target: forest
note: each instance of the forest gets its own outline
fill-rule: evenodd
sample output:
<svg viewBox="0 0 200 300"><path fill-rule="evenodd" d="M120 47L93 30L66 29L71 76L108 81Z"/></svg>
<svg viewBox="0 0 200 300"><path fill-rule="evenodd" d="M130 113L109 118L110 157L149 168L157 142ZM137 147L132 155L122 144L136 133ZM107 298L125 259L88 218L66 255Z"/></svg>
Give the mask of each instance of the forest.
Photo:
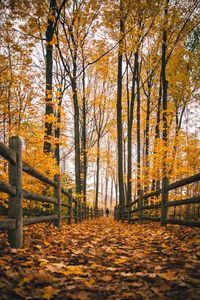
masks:
<svg viewBox="0 0 200 300"><path fill-rule="evenodd" d="M198 299L198 281L195 274L199 274L197 261L199 257L200 197L200 137L199 130L200 100L200 4L198 0L42 0L2 0L0 4L0 42L0 226L1 232L0 255L0 290L3 289L3 300L18 299ZM161 252L161 263L151 261L153 245L157 254ZM136 261L130 262L135 247L145 251L136 253ZM186 257L185 265L181 265L181 255L176 254L176 248ZM172 263L168 256L165 261L166 248L172 253ZM61 259L51 254L53 244ZM71 289L64 287L65 281L62 277L71 282ZM28 296L31 289L36 289L36 296ZM90 239L95 247L95 254L90 247ZM120 281L125 282L125 288L120 287ZM36 250L35 259L30 255ZM65 298L66 288L70 297ZM107 263L105 256L106 252L109 258ZM132 289L138 290L133 296Z"/></svg>
<svg viewBox="0 0 200 300"><path fill-rule="evenodd" d="M64 185L75 190L79 197L98 207L113 207L119 200L128 204L142 188L145 192L160 188L164 164L166 164L166 172L168 179L172 182L199 172L199 126L198 122L199 108L199 5L198 1L129 1L56 1L13 1L1 2L1 107L1 141L6 144L11 136L19 135L23 141L23 152L24 160L51 176L60 170ZM40 191L42 187L29 179L24 177L26 187L35 184L35 191ZM1 163L1 175L3 180L7 176L5 163Z"/></svg>

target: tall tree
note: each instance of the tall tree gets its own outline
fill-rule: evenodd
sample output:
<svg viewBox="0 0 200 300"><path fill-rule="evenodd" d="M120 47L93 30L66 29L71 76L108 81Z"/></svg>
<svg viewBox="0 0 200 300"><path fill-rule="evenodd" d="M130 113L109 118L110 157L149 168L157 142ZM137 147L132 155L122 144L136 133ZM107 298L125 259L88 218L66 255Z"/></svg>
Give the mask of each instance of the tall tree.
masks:
<svg viewBox="0 0 200 300"><path fill-rule="evenodd" d="M48 19L46 33L46 95L45 116L46 118L45 122L45 126L44 147L44 152L49 153L51 152L51 145L52 141L51 141L53 133L52 134L53 126L53 122L52 120L48 120L49 118L53 118L53 113L52 94L53 86L52 81L53 83L53 77L52 73L53 69L53 47L52 40L55 28L54 29L55 22L56 4L56 0L50 0Z"/></svg>
<svg viewBox="0 0 200 300"><path fill-rule="evenodd" d="M124 183L123 161L123 135L122 114L122 68L124 43L122 39L123 36L125 32L125 24L124 9L123 0L120 0L120 13L119 28L120 36L118 54L118 64L117 85L117 134L118 156L118 173L119 195L119 202L123 210L125 204Z"/></svg>

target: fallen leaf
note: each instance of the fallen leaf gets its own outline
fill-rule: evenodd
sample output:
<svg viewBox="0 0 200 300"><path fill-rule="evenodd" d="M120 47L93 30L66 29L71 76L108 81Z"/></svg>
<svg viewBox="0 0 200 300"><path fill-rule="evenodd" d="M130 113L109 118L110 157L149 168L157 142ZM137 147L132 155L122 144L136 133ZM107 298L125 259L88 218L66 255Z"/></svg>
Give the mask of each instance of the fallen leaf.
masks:
<svg viewBox="0 0 200 300"><path fill-rule="evenodd" d="M112 276L110 275L105 275L101 277L101 281L102 280L106 282L111 281L112 280Z"/></svg>
<svg viewBox="0 0 200 300"><path fill-rule="evenodd" d="M51 286L48 286L44 288L43 291L43 296L42 296L43 298L48 300L50 299L57 294L58 294L59 290L60 289L57 289Z"/></svg>

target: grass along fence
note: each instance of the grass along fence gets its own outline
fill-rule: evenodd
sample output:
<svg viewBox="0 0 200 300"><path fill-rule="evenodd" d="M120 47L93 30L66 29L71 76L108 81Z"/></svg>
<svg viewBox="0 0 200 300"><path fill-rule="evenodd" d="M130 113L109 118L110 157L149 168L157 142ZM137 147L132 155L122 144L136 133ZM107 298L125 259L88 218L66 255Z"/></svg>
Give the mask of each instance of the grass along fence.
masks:
<svg viewBox="0 0 200 300"><path fill-rule="evenodd" d="M191 226L200 227L200 198L199 194L190 198L185 199L181 200L169 200L169 192L177 189L185 187L189 184L194 183L200 181L200 173L183 179L179 181L169 184L167 180L164 181L164 184L162 184L162 188L149 193L145 194L141 191L140 196L127 206L122 207L119 205L115 207L114 214L116 220L127 220L131 223L137 221L141 222L146 220L159 222L162 224L160 225L173 224ZM184 220L179 218L178 220L176 217L176 207L181 207L186 206L186 217ZM196 216L196 220L190 217L189 210L191 205L196 205L196 210L195 214ZM161 202L148 204L149 203L148 199L152 199L153 197L157 197L161 194ZM148 216L147 211L153 211L153 210L158 212L160 216ZM169 208L173 207L174 211L173 218L169 214Z"/></svg>
<svg viewBox="0 0 200 300"><path fill-rule="evenodd" d="M61 220L66 217L70 225L73 220L77 223L89 218L94 218L103 215L103 210L95 210L94 208L90 208L84 203L73 197L71 190L66 190L61 186L60 175L56 174L53 180L39 172L33 167L22 161L22 142L18 136L10 137L9 147L2 143L0 143L0 155L9 162L9 166L8 170L9 174L9 182L7 183L0 180L0 191L9 195L8 206L8 211L7 218L3 220L0 220L0 230L8 230L8 240L12 248L19 248L23 247L23 226L41 222L54 222L56 227L61 228ZM23 218L23 198L30 200L39 201L45 203L49 203L54 205L54 213L50 215ZM49 197L32 193L23 189L22 180L22 173L24 172L36 178L54 189L54 197ZM67 203L61 202L61 193L67 197ZM67 207L67 216L62 216L62 207Z"/></svg>

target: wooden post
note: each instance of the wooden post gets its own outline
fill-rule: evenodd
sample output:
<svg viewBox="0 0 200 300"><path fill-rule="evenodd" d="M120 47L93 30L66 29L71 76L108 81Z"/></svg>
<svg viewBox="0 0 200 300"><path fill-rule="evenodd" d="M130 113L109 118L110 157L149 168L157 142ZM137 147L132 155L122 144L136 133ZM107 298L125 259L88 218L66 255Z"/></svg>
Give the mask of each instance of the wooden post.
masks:
<svg viewBox="0 0 200 300"><path fill-rule="evenodd" d="M72 195L72 191L70 188L68 191L70 195L68 197L68 206L69 204L68 211L68 224L70 225L72 221L72 206L73 200Z"/></svg>
<svg viewBox="0 0 200 300"><path fill-rule="evenodd" d="M83 201L81 205L82 211L82 216L81 220L84 221L85 217L85 213L84 215L85 209L84 203Z"/></svg>
<svg viewBox="0 0 200 300"><path fill-rule="evenodd" d="M81 222L81 202L82 201L78 200L78 222Z"/></svg>
<svg viewBox="0 0 200 300"><path fill-rule="evenodd" d="M81 220L84 221L84 203L82 201L81 205L81 209L82 213L81 216L82 216Z"/></svg>
<svg viewBox="0 0 200 300"><path fill-rule="evenodd" d="M78 221L81 222L81 216L82 218L81 213L82 213L81 210L81 200L78 201L79 205L78 203L79 211L79 217Z"/></svg>
<svg viewBox="0 0 200 300"><path fill-rule="evenodd" d="M91 218L90 217L90 211L88 206L87 208L87 219Z"/></svg>
<svg viewBox="0 0 200 300"><path fill-rule="evenodd" d="M59 174L55 174L54 179L54 180L57 184L57 187L54 188L54 197L57 201L57 203L54 207L55 211L55 213L58 217L58 218L54 223L56 227L61 228L61 191L60 176Z"/></svg>
<svg viewBox="0 0 200 300"><path fill-rule="evenodd" d="M93 219L93 208L91 208L90 211L90 218Z"/></svg>
<svg viewBox="0 0 200 300"><path fill-rule="evenodd" d="M142 219L143 207L143 193L142 189L140 189L139 196L139 204L138 202L139 206L139 223L141 224L142 223Z"/></svg>
<svg viewBox="0 0 200 300"><path fill-rule="evenodd" d="M84 201L84 220L86 220L86 211L87 207L86 209L86 203Z"/></svg>
<svg viewBox="0 0 200 300"><path fill-rule="evenodd" d="M128 224L131 224L131 205L129 202L128 207Z"/></svg>
<svg viewBox="0 0 200 300"><path fill-rule="evenodd" d="M77 225L78 221L78 201L76 198L75 205L75 222Z"/></svg>
<svg viewBox="0 0 200 300"><path fill-rule="evenodd" d="M9 146L16 154L16 164L13 164L9 163L9 184L10 184L16 187L16 195L14 196L9 196L8 211L8 218L15 219L16 221L16 225L15 229L9 230L8 231L8 240L12 248L22 248L23 246L23 209L22 176L22 144L20 138L17 136L15 136L10 138L9 142Z"/></svg>
<svg viewBox="0 0 200 300"><path fill-rule="evenodd" d="M79 201L79 222L83 221L82 220L82 203L80 199Z"/></svg>
<svg viewBox="0 0 200 300"><path fill-rule="evenodd" d="M169 183L169 181L167 177L164 177L162 180L162 192L161 209L161 216L160 225L163 226L165 225L165 220L167 219L168 207L167 208L168 200L168 192L167 188Z"/></svg>

